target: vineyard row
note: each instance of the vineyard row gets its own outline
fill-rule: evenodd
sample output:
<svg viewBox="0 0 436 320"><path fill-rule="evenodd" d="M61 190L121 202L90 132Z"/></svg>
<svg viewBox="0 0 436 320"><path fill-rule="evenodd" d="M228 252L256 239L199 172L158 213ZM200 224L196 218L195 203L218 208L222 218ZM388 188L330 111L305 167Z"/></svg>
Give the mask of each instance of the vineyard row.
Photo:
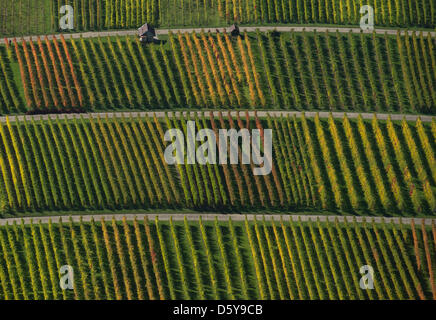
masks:
<svg viewBox="0 0 436 320"><path fill-rule="evenodd" d="M300 110L353 110L425 113L432 113L436 105L436 62L434 45L431 38L415 33L394 37L387 36L319 33L283 33L277 36L273 33L259 33L234 39L226 34L170 34L168 42L164 45L143 46L131 38L80 39L45 41L14 43L0 48L0 106L3 113L14 113L26 108L30 110L46 110L79 108L87 110L122 109L147 109L192 107L201 108L266 108ZM11 75L11 65L18 65L21 73L21 82ZM14 86L23 87L24 94L18 96Z"/></svg>
<svg viewBox="0 0 436 320"><path fill-rule="evenodd" d="M63 5L71 5L74 10L74 30L78 31L137 28L147 22L160 27L201 26L215 27L227 25L234 23L242 24L283 23L353 25L359 25L362 15L359 10L364 4L374 7L374 21L376 26L399 27L419 27L434 28L436 24L434 1L424 0L369 0L363 3L358 0L210 0L52 0L16 0L14 1L3 1L0 5L0 36L13 35L45 34L60 31L59 21L65 13L60 13Z"/></svg>
<svg viewBox="0 0 436 320"><path fill-rule="evenodd" d="M272 117L265 119L223 116L220 112L219 117L208 115L185 118L167 117L163 120L131 117L63 120L6 122L0 126L0 204L2 213L21 214L37 211L98 209L159 208L195 208L205 210L219 209L242 211L249 209L276 209L289 211L313 208L370 214L433 215L436 209L435 190L436 173L435 150L436 122L426 125L419 120L415 123L372 120L366 123L361 117L356 121L348 120L318 119ZM216 131L221 128L273 130L272 173L264 176L253 175L254 163L240 164L186 164L168 165L163 156L168 142L164 142L165 130L175 128L187 133L187 120L195 121L197 131L205 127ZM202 143L197 140L196 148Z"/></svg>
<svg viewBox="0 0 436 320"><path fill-rule="evenodd" d="M203 222L200 218L198 222L149 221L146 217L144 221L92 221L88 223L61 222L57 223L23 225L15 224L0 228L0 299L283 299L363 299L367 300L388 299L436 299L434 276L436 237L436 227L413 226L366 223L340 223L266 221L242 222ZM74 274L74 290L62 290L59 286L59 269L64 265L72 266ZM360 283L360 267L370 265L374 271L374 290L363 290Z"/></svg>
<svg viewBox="0 0 436 320"><path fill-rule="evenodd" d="M236 1L228 0L147 0L87 0L83 1L75 0L73 4L77 18L74 26L76 30L92 30L122 28L136 28L146 22L161 26L216 26L216 24L277 22L284 23L314 23L359 25L362 15L359 8L364 5L358 0L272 0L240 0ZM374 7L374 21L376 25L401 27L418 26L431 28L435 26L435 4L426 0L383 0L379 1L371 0L363 3ZM59 12L60 7L65 4L72 4L68 1L54 0L54 17L60 17Z"/></svg>

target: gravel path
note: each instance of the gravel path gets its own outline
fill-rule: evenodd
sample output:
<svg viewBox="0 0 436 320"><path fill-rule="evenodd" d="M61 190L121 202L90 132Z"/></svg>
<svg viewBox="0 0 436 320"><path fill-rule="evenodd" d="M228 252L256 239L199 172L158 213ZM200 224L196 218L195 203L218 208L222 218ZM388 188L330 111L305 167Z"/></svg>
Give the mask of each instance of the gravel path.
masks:
<svg viewBox="0 0 436 320"><path fill-rule="evenodd" d="M86 119L91 118L103 118L107 117L111 118L134 117L138 116L143 117L147 116L152 118L155 114L157 118L164 118L166 113L166 112L158 111L160 112L120 112L71 114L32 115L27 115L0 117L0 122L6 122L7 117L12 122L16 121L31 120L47 120L48 118L55 119L59 116L60 120L65 118L70 119L78 118L82 117ZM434 116L426 115L393 114L387 114L377 113L376 115L378 120L387 120L390 115L392 120L400 120L415 121L419 118L424 122L432 122ZM298 111L257 111L258 117L265 117L269 115L274 117L283 115L284 116L294 116L301 117L302 112ZM358 118L359 114L364 119L373 119L375 113L332 112L332 117L342 119L345 113L349 119L353 119ZM171 116L174 114L178 117L181 113L185 116L189 113L197 113L201 114L203 112L208 116L210 111L186 111L181 112L177 111L169 111L167 115ZM306 117L315 117L318 113L320 118L329 118L330 112L310 112L308 111L304 113ZM250 117L255 116L255 111L248 111ZM220 111L213 111L214 116L217 117ZM231 116L236 116L237 111L231 111ZM220 110L226 116L229 110ZM240 116L245 115L245 111L240 111Z"/></svg>
<svg viewBox="0 0 436 320"><path fill-rule="evenodd" d="M106 214L79 216L55 216L37 217L15 218L0 219L0 226L16 223L21 224L22 220L26 224L42 222L44 224L50 221L57 222L61 219L68 222L70 218L74 222L80 222L80 220L87 222L93 220L100 221L101 219L108 220L114 219L119 221L125 218L130 221L135 219L142 220L146 217L150 220L154 220L157 216L158 220L167 221L171 218L175 221L181 221L185 217L191 221L197 221L201 217L204 221L211 220L228 221L230 217L234 221L245 221L246 217L249 221L255 218L259 221L264 217L267 221L272 219L278 221L282 218L285 222L290 220L297 221L300 219L304 222L313 221L329 221L334 222L336 219L340 222L352 222L354 218L359 223L366 221L371 222L382 223L380 222L399 224L400 220L404 224L411 224L413 218L415 224L420 225L423 220L426 225L431 225L436 223L436 218L422 218L388 217L356 216L332 216L310 215L258 215L248 214L250 215L234 214L213 214L199 213L173 214L162 213L158 214Z"/></svg>

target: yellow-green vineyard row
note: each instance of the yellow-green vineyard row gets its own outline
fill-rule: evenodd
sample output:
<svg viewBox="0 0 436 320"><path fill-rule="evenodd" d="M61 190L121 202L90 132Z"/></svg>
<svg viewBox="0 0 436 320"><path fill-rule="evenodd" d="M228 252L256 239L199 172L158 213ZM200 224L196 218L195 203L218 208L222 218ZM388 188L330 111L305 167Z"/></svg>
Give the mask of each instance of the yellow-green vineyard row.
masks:
<svg viewBox="0 0 436 320"><path fill-rule="evenodd" d="M1 123L0 128L0 201L2 214L30 214L36 211L153 208L185 208L207 210L301 210L306 208L384 215L434 215L436 209L435 192L436 169L435 154L436 120L427 125L419 120L415 123L384 121L349 120L319 119L273 117L261 120L238 115L235 119L221 114L217 118L210 114L189 117L195 122L197 131L205 127L216 131L220 128L272 129L273 139L272 170L269 175L259 176L253 174L254 164L230 164L190 164L168 165L164 158L164 152L168 143L163 140L167 129L174 128L181 129L186 134L188 118L170 117L161 120L141 117L105 118L38 121L32 120ZM197 140L196 148L202 143Z"/></svg>
<svg viewBox="0 0 436 320"><path fill-rule="evenodd" d="M141 45L139 41L129 38L66 39L62 37L56 41L41 40L8 44L0 47L0 109L2 113L66 111L72 108L83 110L198 108L258 108L304 110L353 110L428 113L434 114L436 103L436 54L432 37L414 33L396 37L364 34L294 33L258 33L235 38L225 34L171 34L166 44Z"/></svg>
<svg viewBox="0 0 436 320"><path fill-rule="evenodd" d="M15 224L0 228L0 299L342 299L436 299L436 284L434 278L436 259L436 228L432 227L363 223L311 223L279 221L272 222L258 221L232 222L231 220L210 222L200 220L179 222L147 221L101 221L86 223L71 222L23 225ZM63 265L71 266L74 272L73 289L62 290L59 282L66 283L59 271ZM366 290L361 287L361 269L364 265L373 268L373 288Z"/></svg>
<svg viewBox="0 0 436 320"><path fill-rule="evenodd" d="M60 14L61 7L66 4L71 5L74 9L74 31L137 28L146 22L162 27L187 26L207 26L214 27L226 25L233 23L251 24L274 23L292 23L309 24L313 23L343 25L358 25L362 16L359 9L366 4L374 8L374 21L376 26L405 27L425 27L432 28L436 27L435 8L435 2L431 0L369 0L364 2L357 0L204 0L70 0L16 0L14 1L3 1L0 5L0 12L2 16L0 23L0 36L9 35L42 34L59 31L59 21L64 14Z"/></svg>

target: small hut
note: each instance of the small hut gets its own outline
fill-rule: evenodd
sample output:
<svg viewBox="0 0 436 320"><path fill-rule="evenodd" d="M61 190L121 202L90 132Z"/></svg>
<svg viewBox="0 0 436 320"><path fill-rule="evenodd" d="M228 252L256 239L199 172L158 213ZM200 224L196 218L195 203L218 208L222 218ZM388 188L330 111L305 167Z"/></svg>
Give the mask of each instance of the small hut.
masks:
<svg viewBox="0 0 436 320"><path fill-rule="evenodd" d="M240 35L240 31L238 26L235 24L233 24L227 31L232 35L230 36L234 36L235 37Z"/></svg>
<svg viewBox="0 0 436 320"><path fill-rule="evenodd" d="M156 37L156 33L154 28L147 23L138 29L138 33L141 42L153 42L154 38Z"/></svg>

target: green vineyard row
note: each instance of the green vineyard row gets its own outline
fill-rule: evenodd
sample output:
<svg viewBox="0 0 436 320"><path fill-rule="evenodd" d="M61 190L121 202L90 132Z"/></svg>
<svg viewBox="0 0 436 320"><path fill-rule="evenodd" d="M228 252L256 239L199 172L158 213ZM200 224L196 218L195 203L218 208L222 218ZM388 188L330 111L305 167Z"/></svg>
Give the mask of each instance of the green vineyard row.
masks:
<svg viewBox="0 0 436 320"><path fill-rule="evenodd" d="M182 117L167 117L162 120L127 116L122 118L60 119L37 121L6 122L0 125L0 207L3 214L29 214L36 211L120 209L183 208L207 210L227 210L242 211L250 209L293 211L307 208L382 215L434 215L436 208L436 176L435 153L436 121L430 124L386 121L365 121L360 118L356 121L314 118L269 117L265 119L224 116L220 113L218 118L211 114ZM186 134L188 119L195 121L196 131L206 127L217 132L221 128L272 130L272 169L270 175L253 175L254 163L240 164L167 164L163 156L167 145L163 137L167 129L177 128ZM202 143L197 140L196 149ZM222 152L218 145L217 152Z"/></svg>
<svg viewBox="0 0 436 320"><path fill-rule="evenodd" d="M235 38L225 34L171 34L166 44L143 46L132 38L65 39L61 36L58 40L51 41L38 38L36 42L14 42L0 47L0 111L5 114L37 110L44 112L77 108L86 110L184 108L263 108L301 110L348 110L383 111L407 113L434 113L436 102L436 57L433 39L415 33L394 37L389 36L317 33L258 33Z"/></svg>
<svg viewBox="0 0 436 320"><path fill-rule="evenodd" d="M46 224L15 224L0 227L0 299L211 299L338 299L342 300L415 299L436 299L436 285L434 278L436 259L436 228L432 227L365 223L312 222L264 221L245 222L201 221L150 221L146 217L144 221L92 221L88 223L59 222ZM62 290L59 284L62 280L59 271L63 265L72 266L74 274L73 289ZM361 266L373 267L373 288L366 290L361 287Z"/></svg>
<svg viewBox="0 0 436 320"><path fill-rule="evenodd" d="M60 14L61 7L66 4L71 5L74 9L74 31L137 28L147 22L159 27L198 26L217 27L234 23L243 24L280 23L311 24L358 25L363 15L359 9L364 5L371 5L374 9L374 21L376 26L399 27L423 27L432 28L436 27L435 8L436 4L431 0L369 0L363 3L358 0L242 0L235 1L229 0L75 0L71 1L61 0L16 0L14 1L3 1L0 5L0 11L2 18L0 24L0 36L8 35L41 34L60 31L59 21L64 14Z"/></svg>

